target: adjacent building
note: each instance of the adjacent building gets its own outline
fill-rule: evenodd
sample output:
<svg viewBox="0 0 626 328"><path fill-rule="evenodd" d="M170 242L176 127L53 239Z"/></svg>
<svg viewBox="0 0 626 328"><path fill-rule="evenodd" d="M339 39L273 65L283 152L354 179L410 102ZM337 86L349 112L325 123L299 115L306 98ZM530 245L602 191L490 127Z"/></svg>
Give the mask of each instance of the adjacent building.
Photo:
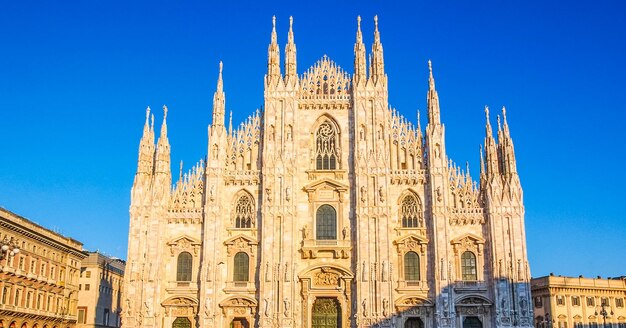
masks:
<svg viewBox="0 0 626 328"><path fill-rule="evenodd" d="M98 252L87 252L88 256L82 262L79 281L79 287L77 316L78 328L109 327L121 327L121 322L120 314L122 306L121 297L125 264L123 260L109 257Z"/></svg>
<svg viewBox="0 0 626 328"><path fill-rule="evenodd" d="M131 193L127 274L124 278L123 327L316 327L494 328L499 327L532 327L533 323L525 233L523 195L505 108L494 129L486 109L486 133L480 156L480 176L475 180L466 168L460 168L447 154L445 133L431 62L425 84L427 124L423 130L419 122L410 122L389 103L381 34L375 17L372 50L367 55L358 19L354 49L354 70L350 74L325 55L300 75L297 69L295 36L290 18L283 70L274 19L268 50L267 72L264 78L264 105L238 126L226 120L224 69L220 63L208 137L207 161L201 160L173 184L166 107L157 140L149 107L139 147L138 165Z"/></svg>
<svg viewBox="0 0 626 328"><path fill-rule="evenodd" d="M626 328L626 277L602 279L603 278L567 277L551 275L532 279L531 285L535 318L535 327L540 328Z"/></svg>
<svg viewBox="0 0 626 328"><path fill-rule="evenodd" d="M27 328L36 327L61 328L76 327L79 283L78 283L81 264L86 255L82 252L82 243L54 232L5 209L0 208L0 241L1 247L0 258L0 327Z"/></svg>

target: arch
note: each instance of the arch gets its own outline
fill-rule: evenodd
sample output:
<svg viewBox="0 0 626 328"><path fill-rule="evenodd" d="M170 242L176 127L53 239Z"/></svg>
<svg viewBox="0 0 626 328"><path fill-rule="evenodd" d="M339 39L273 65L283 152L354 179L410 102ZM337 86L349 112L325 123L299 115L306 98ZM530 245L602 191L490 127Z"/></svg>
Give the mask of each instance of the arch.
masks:
<svg viewBox="0 0 626 328"><path fill-rule="evenodd" d="M313 136L313 144L315 145L313 148L315 153L314 157L316 170L334 170L339 169L340 155L340 133L339 126L334 119L327 115L323 115L316 121Z"/></svg>
<svg viewBox="0 0 626 328"><path fill-rule="evenodd" d="M316 240L337 240L337 216L335 208L327 204L324 204L319 207L316 212Z"/></svg>
<svg viewBox="0 0 626 328"><path fill-rule="evenodd" d="M192 255L188 252L182 252L178 255L177 262L177 281L191 281L192 275L192 266L193 260Z"/></svg>
<svg viewBox="0 0 626 328"><path fill-rule="evenodd" d="M255 218L256 214L254 197L250 193L245 190L242 190L237 193L233 202L233 224L235 228L251 228L255 226Z"/></svg>
<svg viewBox="0 0 626 328"><path fill-rule="evenodd" d="M477 273L476 256L473 252L469 251L465 251L461 257L461 266L462 280L467 281L473 281L477 280Z"/></svg>
<svg viewBox="0 0 626 328"><path fill-rule="evenodd" d="M405 281L420 281L420 261L419 256L415 251L410 251L404 254L404 271Z"/></svg>
<svg viewBox="0 0 626 328"><path fill-rule="evenodd" d="M418 195L410 191L403 194L399 200L399 215L401 223L403 228L422 228L423 226L422 204L420 199Z"/></svg>
<svg viewBox="0 0 626 328"><path fill-rule="evenodd" d="M234 255L233 276L233 281L238 282L249 282L249 255L244 252L239 252Z"/></svg>

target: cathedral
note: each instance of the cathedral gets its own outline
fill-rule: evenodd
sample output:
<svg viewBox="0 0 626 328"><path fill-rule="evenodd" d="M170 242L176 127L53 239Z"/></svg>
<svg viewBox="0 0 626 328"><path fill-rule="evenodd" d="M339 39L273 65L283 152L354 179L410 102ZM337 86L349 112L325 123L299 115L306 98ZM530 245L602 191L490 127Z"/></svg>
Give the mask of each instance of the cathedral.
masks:
<svg viewBox="0 0 626 328"><path fill-rule="evenodd" d="M529 275L525 236L523 195L516 167L515 154L504 107L494 133L486 107L486 134L480 155L480 175L477 181L448 157L432 65L428 62L427 125L423 131L419 122L411 123L388 103L388 85L378 21L375 16L374 40L368 58L358 19L354 49L354 72L348 73L325 55L302 74L298 73L296 47L291 17L282 66L274 19L268 51L267 71L264 80L264 105L236 127L225 121L226 106L221 62L214 97L206 157L173 183L166 119L166 106L158 140L148 107L131 196L127 267L124 285L122 321L125 328L146 327L164 328L345 327L468 328L532 327Z"/></svg>

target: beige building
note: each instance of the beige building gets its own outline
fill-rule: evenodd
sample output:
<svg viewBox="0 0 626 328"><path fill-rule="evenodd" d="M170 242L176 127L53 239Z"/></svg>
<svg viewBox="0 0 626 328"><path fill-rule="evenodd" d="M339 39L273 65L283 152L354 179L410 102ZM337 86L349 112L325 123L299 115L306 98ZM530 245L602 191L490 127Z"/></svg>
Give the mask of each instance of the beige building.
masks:
<svg viewBox="0 0 626 328"><path fill-rule="evenodd" d="M0 208L0 242L1 246L0 265L0 328L62 328L75 327L77 319L78 281L81 263L85 256L82 250L82 243L49 230L5 209Z"/></svg>
<svg viewBox="0 0 626 328"><path fill-rule="evenodd" d="M77 316L78 328L85 327L121 327L121 318L120 316L122 304L121 299L121 293L123 282L125 263L124 261L116 258L111 258L97 252L88 252L88 257L82 261L81 271L79 281L78 309Z"/></svg>
<svg viewBox="0 0 626 328"><path fill-rule="evenodd" d="M626 277L604 279L600 278L568 277L550 275L532 279L531 284L535 318L535 327L540 328L626 328L626 310L625 306L626 296Z"/></svg>
<svg viewBox="0 0 626 328"><path fill-rule="evenodd" d="M131 193L128 264L124 288L123 327L383 327L458 328L531 327L533 323L524 224L524 206L512 142L504 108L494 137L487 108L486 137L477 181L449 158L432 67L425 88L427 101L427 124L424 130L388 104L388 84L377 18L369 65L359 20L354 47L354 72L348 74L326 55L298 76L294 33L291 20L282 71L275 21L269 44L263 109L255 111L239 126L225 121L226 111L222 63L213 100L212 121L208 128L207 157L172 184L166 110L157 141L149 108L139 147L138 167Z"/></svg>

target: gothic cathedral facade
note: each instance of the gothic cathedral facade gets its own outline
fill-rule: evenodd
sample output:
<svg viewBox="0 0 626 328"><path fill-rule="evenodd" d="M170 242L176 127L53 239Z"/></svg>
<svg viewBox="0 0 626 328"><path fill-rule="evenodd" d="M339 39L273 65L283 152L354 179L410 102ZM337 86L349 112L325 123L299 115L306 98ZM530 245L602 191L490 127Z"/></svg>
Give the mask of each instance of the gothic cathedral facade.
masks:
<svg viewBox="0 0 626 328"><path fill-rule="evenodd" d="M291 20L282 73L274 19L265 78L264 105L237 128L225 123L225 99L221 66L213 102L212 124L208 128L208 155L173 184L165 112L160 134L155 144L154 121L148 110L139 149L138 167L131 193L129 240L122 313L123 327L181 328L186 327L348 327L467 328L532 327L532 314L524 223L523 195L516 167L514 150L504 109L494 138L487 108L486 138L480 157L480 175L478 183L449 159L445 147L445 126L440 120L440 107L431 65L427 96L428 123L423 132L419 123L412 124L388 104L388 86L377 19L368 65L359 22L354 49L354 73L350 75L325 56L300 76L296 69L296 48Z"/></svg>

